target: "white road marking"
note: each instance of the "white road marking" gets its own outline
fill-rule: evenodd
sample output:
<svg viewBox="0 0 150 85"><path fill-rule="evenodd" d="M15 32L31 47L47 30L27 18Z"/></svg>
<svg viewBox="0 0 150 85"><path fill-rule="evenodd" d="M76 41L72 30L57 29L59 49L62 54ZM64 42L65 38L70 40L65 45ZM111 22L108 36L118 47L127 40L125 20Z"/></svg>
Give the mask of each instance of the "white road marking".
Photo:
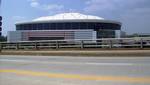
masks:
<svg viewBox="0 0 150 85"><path fill-rule="evenodd" d="M20 57L18 58L22 57L29 58L33 57L34 59L34 57L37 58L42 58L40 57L45 58L49 58L49 59L53 58L51 59L55 58L58 59L56 58L69 59L104 59L111 60L115 60L120 59L118 60L123 59L144 59L142 58L146 59L150 59L150 57L149 56L145 57L147 56L144 57L140 56L142 57L137 57L135 56L131 57L125 56L127 57L93 57L95 56L87 57L83 57L77 56L79 57L69 56L70 57L66 56L29 56L25 55L27 56L20 55L22 56L18 55L11 55L12 59L14 57L15 58ZM0 55L0 57L10 57L10 55Z"/></svg>
<svg viewBox="0 0 150 85"><path fill-rule="evenodd" d="M88 62L62 62L52 61L54 62L50 61L51 62L45 61L39 61L31 60L27 60L15 59L17 60L13 59L0 59L0 62L12 62L25 63L37 63L50 64L59 64L72 65L92 65L105 66L130 66L137 65L135 66L142 65L150 65L150 64L146 64L140 63L142 64L136 63L102 63Z"/></svg>

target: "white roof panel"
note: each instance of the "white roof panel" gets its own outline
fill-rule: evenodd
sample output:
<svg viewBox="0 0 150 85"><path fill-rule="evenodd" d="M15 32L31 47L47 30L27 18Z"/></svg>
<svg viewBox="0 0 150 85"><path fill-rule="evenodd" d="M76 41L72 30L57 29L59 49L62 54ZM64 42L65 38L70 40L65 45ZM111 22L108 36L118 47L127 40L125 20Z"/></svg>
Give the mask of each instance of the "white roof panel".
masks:
<svg viewBox="0 0 150 85"><path fill-rule="evenodd" d="M60 13L62 14L57 14L53 16L50 16L42 17L32 20L35 21L47 21L60 20L77 20L80 19L78 20L85 19L92 19L103 20L105 19L97 16L87 15L86 15L78 13Z"/></svg>

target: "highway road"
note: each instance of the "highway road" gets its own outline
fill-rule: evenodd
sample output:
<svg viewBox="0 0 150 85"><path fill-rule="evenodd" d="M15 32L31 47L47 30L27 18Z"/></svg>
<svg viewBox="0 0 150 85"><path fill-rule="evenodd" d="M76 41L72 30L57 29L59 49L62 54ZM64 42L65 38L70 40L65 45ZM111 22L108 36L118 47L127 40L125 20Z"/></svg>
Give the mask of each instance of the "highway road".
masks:
<svg viewBox="0 0 150 85"><path fill-rule="evenodd" d="M150 57L76 57L50 56L26 56L4 55L0 55L0 85L150 85Z"/></svg>

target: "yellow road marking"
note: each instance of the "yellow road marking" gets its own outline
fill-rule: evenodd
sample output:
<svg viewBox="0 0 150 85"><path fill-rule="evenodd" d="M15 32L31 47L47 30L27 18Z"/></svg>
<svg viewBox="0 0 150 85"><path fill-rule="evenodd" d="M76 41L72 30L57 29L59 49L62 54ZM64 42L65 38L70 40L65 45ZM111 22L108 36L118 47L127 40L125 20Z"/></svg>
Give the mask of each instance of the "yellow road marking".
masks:
<svg viewBox="0 0 150 85"><path fill-rule="evenodd" d="M19 70L4 69L0 69L0 73L13 73L22 75L35 76L43 77L56 78L60 78L71 79L86 80L91 80L106 81L117 81L126 82L141 83L150 83L150 77L130 77L120 76L122 77L118 76L98 76L86 75L82 75L68 74L58 74L54 73L40 72L29 71Z"/></svg>

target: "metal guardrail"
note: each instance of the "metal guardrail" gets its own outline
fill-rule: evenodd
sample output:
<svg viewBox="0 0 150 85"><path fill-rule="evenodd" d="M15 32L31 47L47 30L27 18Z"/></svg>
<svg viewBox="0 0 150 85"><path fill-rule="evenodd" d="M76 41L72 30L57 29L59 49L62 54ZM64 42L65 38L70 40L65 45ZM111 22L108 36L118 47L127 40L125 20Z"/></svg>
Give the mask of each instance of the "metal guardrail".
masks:
<svg viewBox="0 0 150 85"><path fill-rule="evenodd" d="M150 37L142 38L138 38L138 37L136 38L107 38L92 40L87 39L81 40L50 40L34 41L29 41L13 42L10 43L6 42L1 42L0 45L0 50L7 49L36 49L36 50L39 49L51 49L68 48L82 48L80 49L87 48L150 48Z"/></svg>

